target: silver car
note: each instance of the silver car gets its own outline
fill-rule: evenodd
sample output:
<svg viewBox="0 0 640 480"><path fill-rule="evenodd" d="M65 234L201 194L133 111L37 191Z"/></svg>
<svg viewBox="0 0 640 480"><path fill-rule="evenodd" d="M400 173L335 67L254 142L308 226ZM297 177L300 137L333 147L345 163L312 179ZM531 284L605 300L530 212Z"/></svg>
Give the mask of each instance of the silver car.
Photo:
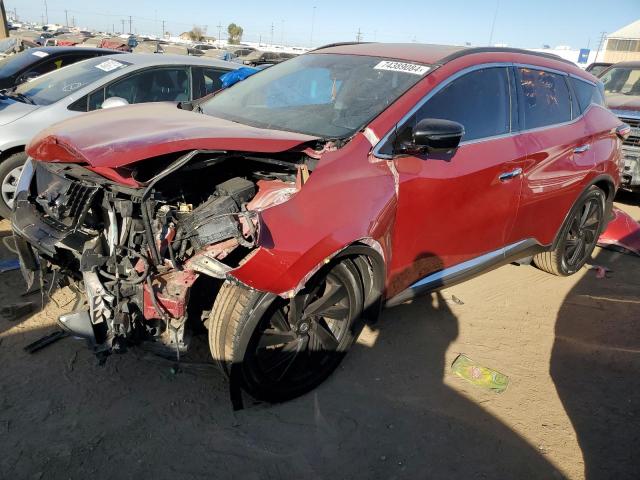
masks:
<svg viewBox="0 0 640 480"><path fill-rule="evenodd" d="M10 90L0 91L0 182L1 188L0 215L8 219L11 209L19 175L26 159L25 146L36 133L52 124L88 111L127 104L168 101L175 102L194 100L220 89L222 84L220 76L241 66L237 64L214 59L188 56L147 54L118 54L85 60L49 73Z"/></svg>

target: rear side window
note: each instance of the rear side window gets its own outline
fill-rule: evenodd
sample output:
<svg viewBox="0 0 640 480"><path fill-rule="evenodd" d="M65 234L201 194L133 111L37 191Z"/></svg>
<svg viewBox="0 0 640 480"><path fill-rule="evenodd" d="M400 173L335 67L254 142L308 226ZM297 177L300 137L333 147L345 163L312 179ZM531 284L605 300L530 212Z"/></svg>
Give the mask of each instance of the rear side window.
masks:
<svg viewBox="0 0 640 480"><path fill-rule="evenodd" d="M504 134L510 132L510 102L509 81L506 68L500 67L492 67L471 72L453 81L427 101L417 114L416 122L426 118L444 119L458 122L464 126L465 132L462 140L467 141Z"/></svg>
<svg viewBox="0 0 640 480"><path fill-rule="evenodd" d="M571 99L567 85L563 76L546 71L524 68L519 68L519 81L521 88L521 101L524 129L532 129L571 121Z"/></svg>
<svg viewBox="0 0 640 480"><path fill-rule="evenodd" d="M600 105L604 106L604 100L600 90L597 86L587 82L571 77L571 81L581 110L583 112L592 104Z"/></svg>

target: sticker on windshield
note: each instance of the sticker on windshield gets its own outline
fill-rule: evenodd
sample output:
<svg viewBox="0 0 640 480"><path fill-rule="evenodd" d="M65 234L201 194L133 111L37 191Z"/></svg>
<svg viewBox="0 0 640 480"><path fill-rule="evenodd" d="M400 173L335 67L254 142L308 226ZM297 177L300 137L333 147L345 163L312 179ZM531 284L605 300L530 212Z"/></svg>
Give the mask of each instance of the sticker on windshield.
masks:
<svg viewBox="0 0 640 480"><path fill-rule="evenodd" d="M33 55L38 57L43 58L49 55L47 52L41 51L36 51L31 53L33 54Z"/></svg>
<svg viewBox="0 0 640 480"><path fill-rule="evenodd" d="M401 72L413 74L418 75L423 75L429 71L431 67L416 64L393 61L382 61L376 65L373 69L379 70L383 70Z"/></svg>
<svg viewBox="0 0 640 480"><path fill-rule="evenodd" d="M109 72L116 69L124 66L124 64L114 60L108 60L96 65L96 68L100 69L106 72Z"/></svg>

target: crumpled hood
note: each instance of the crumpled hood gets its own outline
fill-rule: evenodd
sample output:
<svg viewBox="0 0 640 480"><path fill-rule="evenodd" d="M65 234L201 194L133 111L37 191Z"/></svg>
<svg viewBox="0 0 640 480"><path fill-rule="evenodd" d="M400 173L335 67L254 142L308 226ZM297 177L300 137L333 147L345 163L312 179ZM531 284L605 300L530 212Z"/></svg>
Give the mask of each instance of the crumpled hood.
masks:
<svg viewBox="0 0 640 480"><path fill-rule="evenodd" d="M199 149L242 151L265 153L280 152L292 149L306 142L313 141L316 137L295 133L256 128L201 114L178 109L174 104L158 103L127 106L93 112L75 117L56 124L42 131L34 137L27 147L27 154L36 160L54 162L74 162L87 164L95 168L118 168L148 158L171 153Z"/></svg>
<svg viewBox="0 0 640 480"><path fill-rule="evenodd" d="M0 126L8 124L38 109L38 105L32 105L14 100L6 97L0 96Z"/></svg>
<svg viewBox="0 0 640 480"><path fill-rule="evenodd" d="M613 110L623 110L640 111L640 96L633 96L621 94L607 94L606 101L607 107Z"/></svg>

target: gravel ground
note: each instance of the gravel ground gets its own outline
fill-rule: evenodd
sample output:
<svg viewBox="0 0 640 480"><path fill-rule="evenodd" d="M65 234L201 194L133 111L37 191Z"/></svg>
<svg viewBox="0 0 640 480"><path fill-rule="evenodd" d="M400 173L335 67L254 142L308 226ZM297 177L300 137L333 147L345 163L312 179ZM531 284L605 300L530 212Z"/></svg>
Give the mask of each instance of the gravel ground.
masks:
<svg viewBox="0 0 640 480"><path fill-rule="evenodd" d="M363 334L338 371L314 392L282 405L247 404L244 410L232 413L226 381L216 369L203 361L207 346L201 338L192 362L173 374L172 363L135 349L126 355L110 357L102 367L80 341L65 339L31 356L22 347L52 330L56 316L70 307L71 296L64 289L53 296L57 303L18 321L0 320L0 479L152 478L156 479L399 478L590 478L639 479L640 469L640 258L597 249L592 262L612 269L609 278L597 279L595 271L586 269L569 278L556 278L529 266L506 266L435 295L385 311L379 322ZM450 365L460 352L511 377L508 389L498 396L452 376ZM24 300L19 272L0 273L0 301L3 306ZM620 206L640 220L640 209L627 197ZM10 235L7 221L0 222L0 236ZM3 248L0 259L11 255ZM39 294L27 298L39 302Z"/></svg>

